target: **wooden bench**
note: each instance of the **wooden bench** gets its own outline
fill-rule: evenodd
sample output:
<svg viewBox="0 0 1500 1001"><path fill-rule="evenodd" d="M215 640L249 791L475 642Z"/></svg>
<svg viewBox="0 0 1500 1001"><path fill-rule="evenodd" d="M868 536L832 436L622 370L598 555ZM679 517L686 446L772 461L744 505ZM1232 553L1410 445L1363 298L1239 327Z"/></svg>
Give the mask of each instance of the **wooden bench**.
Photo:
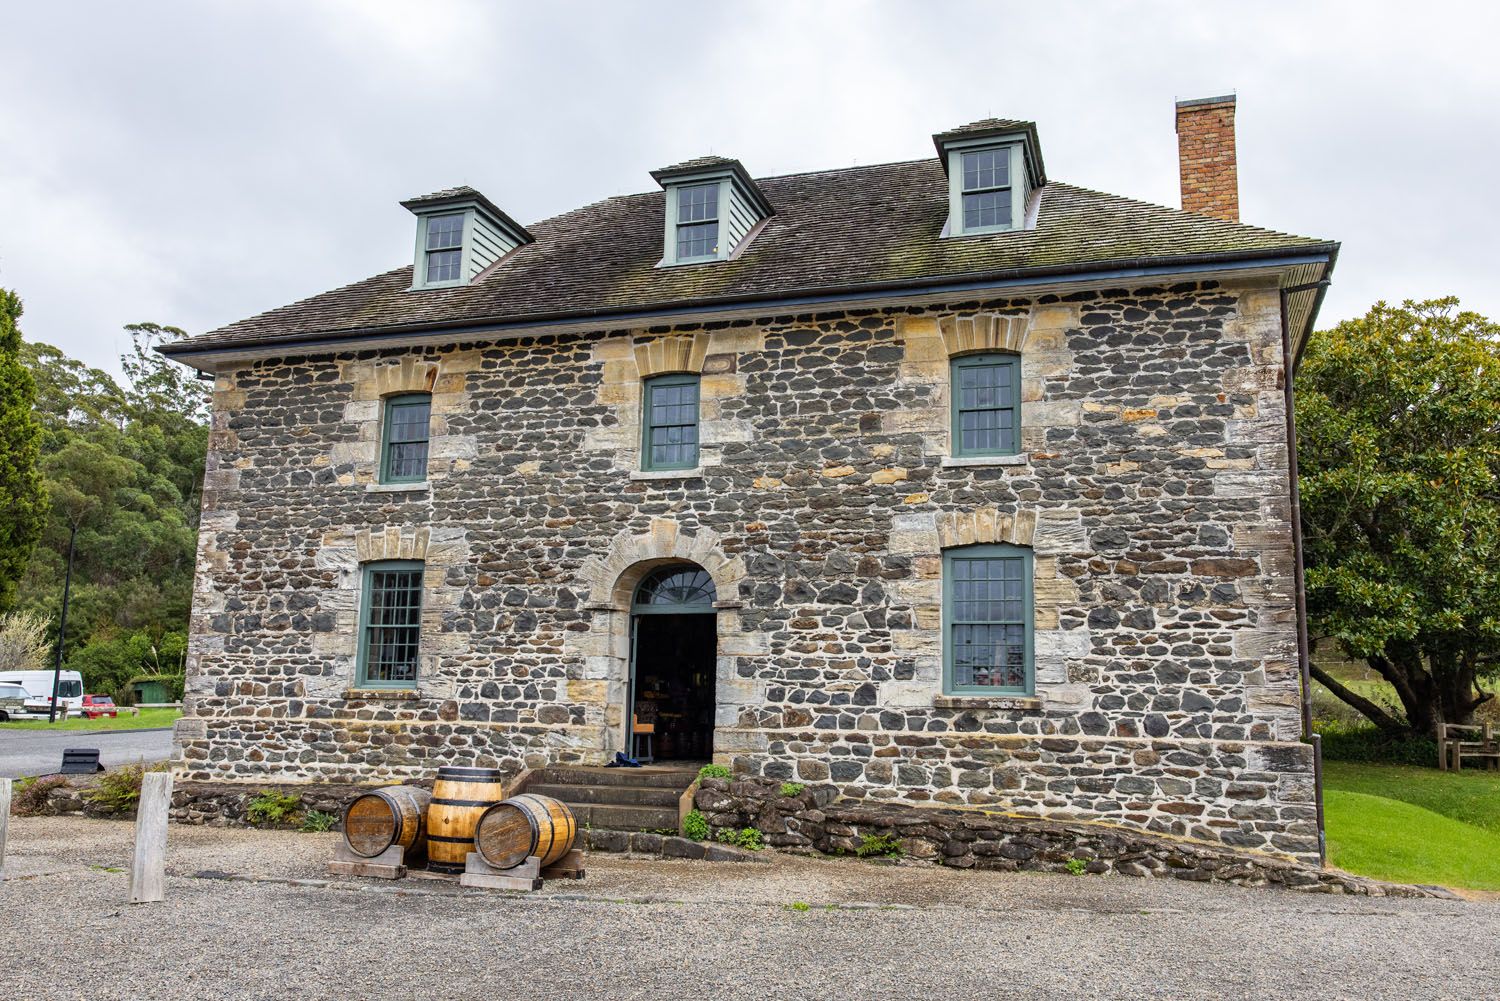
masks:
<svg viewBox="0 0 1500 1001"><path fill-rule="evenodd" d="M1500 769L1500 738L1494 733L1491 722L1475 725L1439 723L1437 727L1437 738L1440 770L1460 771L1465 759L1478 760L1487 768Z"/></svg>

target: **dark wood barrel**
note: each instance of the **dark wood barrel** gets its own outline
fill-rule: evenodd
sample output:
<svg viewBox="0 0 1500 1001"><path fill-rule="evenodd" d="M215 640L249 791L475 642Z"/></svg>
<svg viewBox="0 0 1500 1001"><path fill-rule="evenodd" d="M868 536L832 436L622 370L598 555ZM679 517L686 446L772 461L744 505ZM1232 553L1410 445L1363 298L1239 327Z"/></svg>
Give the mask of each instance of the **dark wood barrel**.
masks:
<svg viewBox="0 0 1500 1001"><path fill-rule="evenodd" d="M346 843L353 853L362 857L375 857L395 844L405 849L404 858L408 862L423 855L426 846L425 827L431 794L418 787L401 785L384 788L360 795L346 805L343 816L343 830Z"/></svg>
<svg viewBox="0 0 1500 1001"><path fill-rule="evenodd" d="M454 767L439 768L427 816L427 843L428 869L435 872L460 873L464 871L467 853L475 850L474 833L479 818L489 808L504 799L504 777L498 769Z"/></svg>
<svg viewBox="0 0 1500 1001"><path fill-rule="evenodd" d="M573 847L577 831L574 815L566 804L546 796L524 794L506 800L487 809L479 819L475 835L476 850L487 864L498 869L508 869L520 864L530 856L537 856L544 867L562 858Z"/></svg>

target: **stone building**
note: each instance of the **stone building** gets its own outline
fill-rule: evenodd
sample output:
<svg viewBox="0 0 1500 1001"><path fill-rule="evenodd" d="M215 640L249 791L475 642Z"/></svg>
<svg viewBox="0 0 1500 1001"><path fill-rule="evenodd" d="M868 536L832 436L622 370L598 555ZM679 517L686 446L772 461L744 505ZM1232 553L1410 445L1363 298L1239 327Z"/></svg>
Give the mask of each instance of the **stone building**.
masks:
<svg viewBox="0 0 1500 1001"><path fill-rule="evenodd" d="M1338 246L1239 223L1231 98L1178 105L1184 212L1050 181L1034 123L990 119L935 136L936 156L916 161L755 179L734 159L707 157L652 173L661 191L611 198L525 228L472 188L405 201L418 222L414 263L163 349L216 379L179 766L189 780L400 782L450 762L520 769L603 762L621 750L677 760L718 761L743 773L833 785L853 799L996 807L1031 815L1097 819L1315 859L1319 844L1312 749L1304 743L1293 456L1289 456L1288 369L1311 328Z"/></svg>

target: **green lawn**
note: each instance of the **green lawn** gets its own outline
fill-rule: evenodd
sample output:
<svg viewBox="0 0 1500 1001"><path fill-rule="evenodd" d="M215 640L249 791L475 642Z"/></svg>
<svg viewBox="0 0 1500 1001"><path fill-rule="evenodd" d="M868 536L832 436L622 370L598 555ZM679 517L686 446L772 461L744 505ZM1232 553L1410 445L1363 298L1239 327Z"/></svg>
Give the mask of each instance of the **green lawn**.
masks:
<svg viewBox="0 0 1500 1001"><path fill-rule="evenodd" d="M96 719L71 718L50 723L45 720L28 720L0 723L0 732L16 730L75 731L124 730L171 726L181 715L181 710L165 708L141 709L138 717L123 712L117 717L103 717Z"/></svg>
<svg viewBox="0 0 1500 1001"><path fill-rule="evenodd" d="M1399 882L1436 884L1471 889L1500 891L1500 772L1445 773L1419 767L1329 762L1325 764L1325 809L1330 863L1354 873Z"/></svg>
<svg viewBox="0 0 1500 1001"><path fill-rule="evenodd" d="M1500 836L1500 772L1469 769L1456 773L1421 767L1326 761L1323 767L1326 788L1377 796L1403 801L1461 822L1483 828Z"/></svg>

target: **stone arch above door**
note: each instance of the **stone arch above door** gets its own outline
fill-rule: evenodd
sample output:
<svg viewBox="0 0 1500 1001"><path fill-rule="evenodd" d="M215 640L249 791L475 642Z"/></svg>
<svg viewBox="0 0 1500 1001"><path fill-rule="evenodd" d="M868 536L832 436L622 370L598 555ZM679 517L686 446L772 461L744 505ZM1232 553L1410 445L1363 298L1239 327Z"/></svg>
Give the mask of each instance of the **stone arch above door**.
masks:
<svg viewBox="0 0 1500 1001"><path fill-rule="evenodd" d="M605 553L586 562L580 570L580 576L589 586L587 605L591 609L628 611L636 587L648 571L667 562L689 562L702 567L713 579L718 596L717 608L739 607L739 583L747 576L743 561L737 556L730 557L724 552L722 535L702 526L689 533L671 519L653 519L648 533L621 532L612 539Z"/></svg>

